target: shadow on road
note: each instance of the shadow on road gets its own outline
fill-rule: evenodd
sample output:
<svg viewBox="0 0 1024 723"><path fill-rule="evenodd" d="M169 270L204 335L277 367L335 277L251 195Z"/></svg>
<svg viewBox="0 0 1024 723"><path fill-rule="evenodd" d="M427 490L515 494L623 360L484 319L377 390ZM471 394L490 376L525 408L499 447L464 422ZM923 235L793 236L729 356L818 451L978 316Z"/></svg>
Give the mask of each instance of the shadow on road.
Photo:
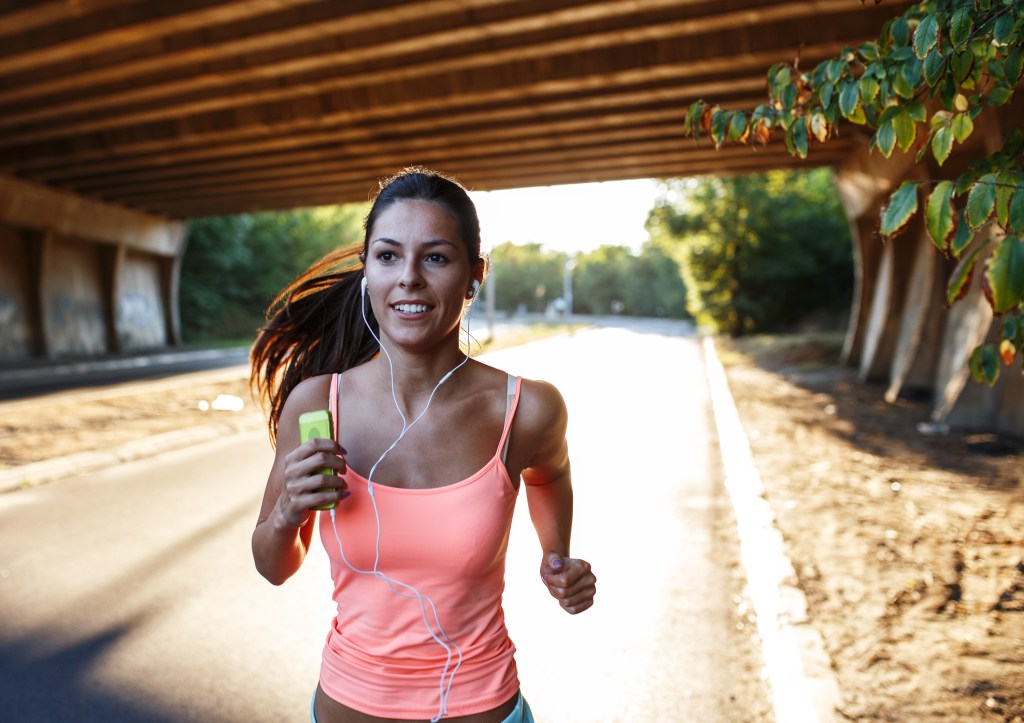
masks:
<svg viewBox="0 0 1024 723"><path fill-rule="evenodd" d="M131 700L132 691L124 691L116 696L95 686L90 674L133 629L143 625L146 616L141 614L67 646L40 655L30 641L18 640L0 642L0 677L3 681L3 714L6 721L77 721L81 723L171 723L175 718L141 700Z"/></svg>

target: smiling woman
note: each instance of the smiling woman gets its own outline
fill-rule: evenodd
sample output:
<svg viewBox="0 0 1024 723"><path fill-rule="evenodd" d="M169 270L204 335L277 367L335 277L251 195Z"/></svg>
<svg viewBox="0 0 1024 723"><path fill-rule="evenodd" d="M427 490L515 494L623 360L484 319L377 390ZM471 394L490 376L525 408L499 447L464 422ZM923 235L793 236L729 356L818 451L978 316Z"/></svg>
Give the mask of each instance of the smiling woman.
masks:
<svg viewBox="0 0 1024 723"><path fill-rule="evenodd" d="M405 341L398 348L416 349L425 344L431 348L440 342L459 355L458 343L452 345L448 339L453 334L457 337L466 301L474 296L473 282L478 286L483 280L485 264L479 253L471 258L472 251L463 244L457 219L444 206L428 201L408 200L392 204L376 220L365 263L366 288L383 336L386 340L396 334ZM439 358L437 362L450 368L456 360Z"/></svg>
<svg viewBox="0 0 1024 723"><path fill-rule="evenodd" d="M518 673L501 606L509 531L521 481L526 484L530 514L543 551L539 567L542 584L568 614L582 612L592 606L597 583L588 561L571 557L572 489L566 438L567 412L559 391L547 383L523 379L470 359L459 347L460 320L476 296L486 272L476 208L461 185L437 173L412 168L384 182L367 216L362 250L340 250L319 261L278 296L252 350L253 384L268 403L276 453L251 543L256 568L272 583L281 584L302 566L318 521L321 540L330 559L337 613L329 632L310 715L314 723L355 723L445 719L467 723L499 723L534 720L519 690ZM300 439L300 416L327 409L332 429L329 439Z"/></svg>

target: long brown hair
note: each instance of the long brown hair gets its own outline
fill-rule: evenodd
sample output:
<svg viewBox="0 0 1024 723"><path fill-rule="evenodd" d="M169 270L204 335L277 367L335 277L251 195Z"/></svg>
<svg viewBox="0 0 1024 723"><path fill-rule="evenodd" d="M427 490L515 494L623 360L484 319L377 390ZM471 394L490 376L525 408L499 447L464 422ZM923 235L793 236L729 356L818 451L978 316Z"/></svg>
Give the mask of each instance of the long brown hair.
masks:
<svg viewBox="0 0 1024 723"><path fill-rule="evenodd" d="M440 173L417 167L407 169L381 182L365 221L363 243L336 250L322 257L278 294L267 310L266 323L259 332L250 354L251 370L250 385L269 412L269 427L272 441L276 441L279 420L285 401L295 386L305 379L322 374L346 371L373 358L379 351L379 345L362 320L361 284L364 255L376 220L387 207L400 200L422 200L439 204L452 213L458 223L471 265L482 260L479 222L475 207L465 188L456 181ZM365 309L367 322L378 335L379 327L368 302Z"/></svg>

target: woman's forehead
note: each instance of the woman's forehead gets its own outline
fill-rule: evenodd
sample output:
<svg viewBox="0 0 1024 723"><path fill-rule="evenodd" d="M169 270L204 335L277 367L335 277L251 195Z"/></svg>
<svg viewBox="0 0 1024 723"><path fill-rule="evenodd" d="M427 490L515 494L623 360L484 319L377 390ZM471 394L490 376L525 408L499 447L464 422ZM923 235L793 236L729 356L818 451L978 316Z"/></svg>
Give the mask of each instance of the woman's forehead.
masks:
<svg viewBox="0 0 1024 723"><path fill-rule="evenodd" d="M389 205L377 218L371 231L370 243L383 239L404 243L446 242L454 245L463 246L458 221L450 211L443 205L429 201L417 200L401 200Z"/></svg>

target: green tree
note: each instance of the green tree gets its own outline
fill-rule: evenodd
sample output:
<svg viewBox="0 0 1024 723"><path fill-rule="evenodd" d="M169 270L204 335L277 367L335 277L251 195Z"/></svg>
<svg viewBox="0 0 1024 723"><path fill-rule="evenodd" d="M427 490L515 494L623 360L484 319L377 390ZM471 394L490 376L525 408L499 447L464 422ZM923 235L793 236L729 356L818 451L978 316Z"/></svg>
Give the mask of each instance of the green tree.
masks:
<svg viewBox="0 0 1024 723"><path fill-rule="evenodd" d="M574 311L602 315L625 312L626 295L626 278L631 264L632 256L628 247L604 245L589 253L578 255L573 273L574 297Z"/></svg>
<svg viewBox="0 0 1024 723"><path fill-rule="evenodd" d="M733 334L784 329L813 313L840 312L848 307L852 290L852 247L848 226L829 172L823 169L807 173L782 172L667 182L652 212L647 228L660 243L675 242L682 251L683 273L689 293L688 308L699 322Z"/></svg>
<svg viewBox="0 0 1024 723"><path fill-rule="evenodd" d="M574 311L601 315L612 314L682 318L688 317L686 309L686 290L678 263L663 248L647 242L638 254L633 254L628 247L606 245L586 254L578 254L573 273L574 295Z"/></svg>
<svg viewBox="0 0 1024 723"><path fill-rule="evenodd" d="M641 249L640 254L632 259L626 281L624 302L626 313L636 316L683 318L689 316L687 309L687 292L679 265L674 258L661 247L648 242Z"/></svg>
<svg viewBox="0 0 1024 723"><path fill-rule="evenodd" d="M566 254L547 252L537 243L519 245L507 242L495 247L491 253L491 273L488 282L488 293L495 293L496 308L511 312L516 310L521 306L531 312L543 312L552 300L562 297L564 268L566 260Z"/></svg>
<svg viewBox="0 0 1024 723"><path fill-rule="evenodd" d="M359 242L362 237L361 223L367 208L362 203L342 206L197 219L191 223L181 274L180 300L183 334L190 341L251 337L262 324L266 308L280 290L319 257L336 247Z"/></svg>
<svg viewBox="0 0 1024 723"><path fill-rule="evenodd" d="M916 3L884 25L878 39L822 62L811 72L800 71L796 64L777 64L768 71L769 101L750 111L725 109L699 101L690 106L683 132L696 136L709 135L718 147L724 142L767 142L776 130L782 132L790 153L805 158L813 141L827 143L843 120L872 130L871 148L888 158L896 148L908 153L916 144L918 162L930 153L940 168L948 159L955 143L962 143L973 133L978 115L1009 103L1021 80L1024 63L1024 4L1019 0L928 0ZM881 213L880 232L885 237L896 236L922 208L929 234L939 251L959 261L947 285L947 301L952 304L964 296L982 257L983 291L999 321L1000 342L980 345L972 353L970 367L974 379L994 384L1000 372L1000 358L1008 366L1024 348L1024 128L1018 126L1007 133L1001 150L976 160L960 176L907 182L894 191Z"/></svg>

